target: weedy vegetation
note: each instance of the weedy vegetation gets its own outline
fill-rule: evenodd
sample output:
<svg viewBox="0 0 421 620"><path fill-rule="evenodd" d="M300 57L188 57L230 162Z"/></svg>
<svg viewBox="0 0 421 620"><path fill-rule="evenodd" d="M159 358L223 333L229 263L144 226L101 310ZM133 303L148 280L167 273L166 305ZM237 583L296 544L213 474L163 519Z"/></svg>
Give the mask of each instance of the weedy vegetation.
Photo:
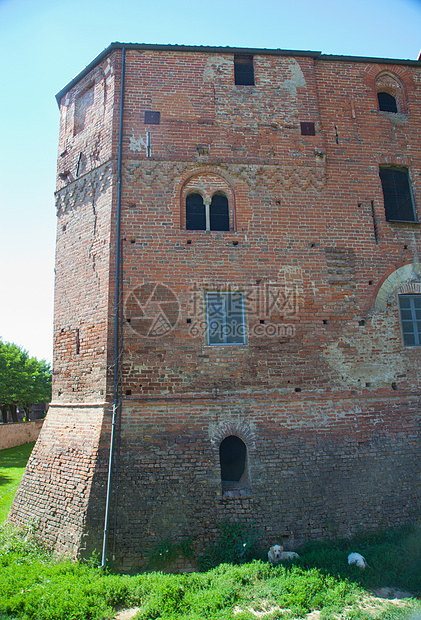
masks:
<svg viewBox="0 0 421 620"><path fill-rule="evenodd" d="M239 564L223 563L207 571L176 575L153 571L129 576L101 570L94 559L88 562L72 562L55 558L37 544L34 529L29 527L21 531L6 525L0 528L0 620L15 618L21 620L112 620L118 609L136 607L136 620L253 620L259 618L270 620L306 618L315 611L319 620L401 620L411 618L415 612L421 617L421 607L415 596L393 602L369 596L372 586L391 586L403 589L414 585L413 595L421 591L421 568L419 564L420 539L418 528L349 541L310 545L300 551L300 560L280 566L273 566L261 560L245 561ZM349 549L356 548L364 553L371 567L364 571L348 565L346 560ZM229 533L229 524L220 527L221 536L215 547L220 550L222 541ZM402 551L411 548L413 552L408 565L401 561ZM240 544L240 524L231 524ZM250 526L244 526L245 534L250 533ZM168 540L162 548L168 548Z"/></svg>
<svg viewBox="0 0 421 620"><path fill-rule="evenodd" d="M406 529L358 536L351 540L311 543L299 550L300 559L274 567L267 562L267 550L259 546L260 534L253 524L225 522L219 524L219 538L199 557L195 557L191 538L175 542L168 538L157 543L151 550L143 573L129 576L102 570L94 558L87 562L75 562L56 558L36 542L36 529L32 526L19 530L9 525L0 526L0 620L112 620L120 608L138 608L133 620L288 620L304 618L317 620L421 620L421 605L415 596L421 594L421 525ZM1 524L8 511L33 444L0 452ZM156 572L168 568L180 557L194 559L199 572L178 575ZM370 596L373 590L382 586L411 592L408 597L394 602ZM347 564L347 556L353 550L364 555L370 565L365 571Z"/></svg>

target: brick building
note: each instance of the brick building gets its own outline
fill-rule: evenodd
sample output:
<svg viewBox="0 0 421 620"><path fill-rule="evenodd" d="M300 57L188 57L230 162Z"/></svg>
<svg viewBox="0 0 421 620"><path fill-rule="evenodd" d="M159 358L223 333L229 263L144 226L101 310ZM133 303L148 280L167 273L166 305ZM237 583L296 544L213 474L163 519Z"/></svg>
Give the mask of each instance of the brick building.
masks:
<svg viewBox="0 0 421 620"><path fill-rule="evenodd" d="M101 548L105 517L109 548L124 567L142 563L146 549L170 534L174 542L189 534L200 547L215 536L215 523L224 519L255 521L266 545L282 539L291 548L308 539L352 535L358 529L398 526L417 520L421 506L420 426L421 276L419 224L421 204L421 61L322 55L318 52L113 43L57 95L61 113L57 185L57 238L53 401L9 517L16 524L35 517L46 541L74 555ZM107 479L111 441L114 467Z"/></svg>

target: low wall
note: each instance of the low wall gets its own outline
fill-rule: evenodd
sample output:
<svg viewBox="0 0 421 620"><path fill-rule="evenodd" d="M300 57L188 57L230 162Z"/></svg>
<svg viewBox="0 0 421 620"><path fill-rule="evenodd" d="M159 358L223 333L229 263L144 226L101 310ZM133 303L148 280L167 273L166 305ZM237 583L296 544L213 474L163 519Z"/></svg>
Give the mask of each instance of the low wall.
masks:
<svg viewBox="0 0 421 620"><path fill-rule="evenodd" d="M0 450L13 447L19 446L26 443L36 441L42 427L44 420L41 419L32 421L12 423L0 424Z"/></svg>

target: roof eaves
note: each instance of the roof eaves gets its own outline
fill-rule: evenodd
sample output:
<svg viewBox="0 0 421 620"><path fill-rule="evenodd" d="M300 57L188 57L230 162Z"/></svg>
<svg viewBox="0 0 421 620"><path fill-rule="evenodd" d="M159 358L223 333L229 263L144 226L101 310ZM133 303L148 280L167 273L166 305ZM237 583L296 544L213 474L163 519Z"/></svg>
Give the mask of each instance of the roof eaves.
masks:
<svg viewBox="0 0 421 620"><path fill-rule="evenodd" d="M374 57L355 56L337 55L321 54L320 57L321 60L339 61L348 62L358 62L367 63L403 65L421 66L421 60L399 59L382 58Z"/></svg>
<svg viewBox="0 0 421 620"><path fill-rule="evenodd" d="M59 106L60 106L60 102L63 96L75 85L86 75L93 69L105 58L115 49L121 49L123 46L123 44L116 43L112 43L99 54L79 73L62 89L57 93L55 97Z"/></svg>

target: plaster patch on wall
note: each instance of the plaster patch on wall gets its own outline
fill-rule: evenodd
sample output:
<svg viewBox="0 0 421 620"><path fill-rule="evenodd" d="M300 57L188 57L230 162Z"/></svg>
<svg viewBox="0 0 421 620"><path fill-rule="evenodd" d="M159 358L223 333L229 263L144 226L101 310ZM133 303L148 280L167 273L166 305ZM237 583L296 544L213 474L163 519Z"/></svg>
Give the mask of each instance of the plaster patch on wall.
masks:
<svg viewBox="0 0 421 620"><path fill-rule="evenodd" d="M233 72L233 60L229 60L221 55L212 55L207 59L203 74L203 82L212 82L215 78L225 74L225 75Z"/></svg>
<svg viewBox="0 0 421 620"><path fill-rule="evenodd" d="M290 94L295 97L297 93L297 88L302 87L306 87L306 84L304 76L299 64L295 59L291 58L292 59L288 59L287 67L289 71L291 77L279 83L279 86Z"/></svg>
<svg viewBox="0 0 421 620"><path fill-rule="evenodd" d="M381 332L376 339L375 334L368 336L364 333L363 335L345 336L330 344L323 353L324 359L328 364L341 378L344 384L350 384L356 387L364 387L366 382L370 382L373 386L388 385L395 380L398 374L404 374L406 370L405 361L401 353L397 350L396 339L396 331L394 327L383 324Z"/></svg>

